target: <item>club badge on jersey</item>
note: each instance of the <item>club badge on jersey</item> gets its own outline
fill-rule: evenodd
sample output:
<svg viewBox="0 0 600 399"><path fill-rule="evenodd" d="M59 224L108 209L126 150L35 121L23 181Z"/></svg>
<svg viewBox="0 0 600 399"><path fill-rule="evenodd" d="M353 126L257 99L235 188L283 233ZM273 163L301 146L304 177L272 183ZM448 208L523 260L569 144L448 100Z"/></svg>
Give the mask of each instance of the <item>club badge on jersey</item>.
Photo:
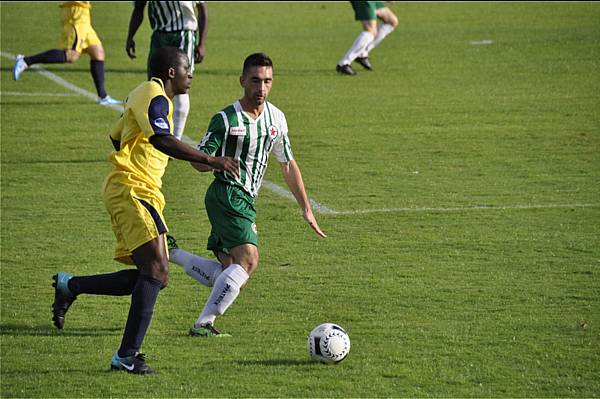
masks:
<svg viewBox="0 0 600 399"><path fill-rule="evenodd" d="M267 129L271 138L272 139L274 140L278 135L278 131L276 127L274 125L270 125Z"/></svg>
<svg viewBox="0 0 600 399"><path fill-rule="evenodd" d="M153 121L154 125L160 129L164 130L168 130L169 129L169 125L167 121L166 121L162 118L158 118Z"/></svg>

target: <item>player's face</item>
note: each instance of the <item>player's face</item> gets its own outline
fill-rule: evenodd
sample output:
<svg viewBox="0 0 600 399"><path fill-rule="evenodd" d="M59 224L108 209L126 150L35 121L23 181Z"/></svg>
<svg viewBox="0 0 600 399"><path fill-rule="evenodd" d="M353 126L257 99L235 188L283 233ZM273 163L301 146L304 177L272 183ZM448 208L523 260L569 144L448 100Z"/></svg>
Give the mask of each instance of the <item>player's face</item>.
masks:
<svg viewBox="0 0 600 399"><path fill-rule="evenodd" d="M187 57L181 57L180 61L174 69L173 86L175 95L184 94L188 92L191 87L192 76L190 64Z"/></svg>
<svg viewBox="0 0 600 399"><path fill-rule="evenodd" d="M271 89L273 80L273 72L272 67L262 66L255 66L249 68L240 78L240 82L244 90L244 97L252 104L258 107L264 104Z"/></svg>

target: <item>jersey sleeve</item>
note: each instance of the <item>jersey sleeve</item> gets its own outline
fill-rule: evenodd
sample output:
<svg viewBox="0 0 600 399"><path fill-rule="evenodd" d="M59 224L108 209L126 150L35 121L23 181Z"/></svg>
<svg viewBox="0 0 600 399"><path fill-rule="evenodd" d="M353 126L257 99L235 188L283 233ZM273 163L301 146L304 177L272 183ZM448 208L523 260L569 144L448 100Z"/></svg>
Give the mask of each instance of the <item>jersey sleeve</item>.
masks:
<svg viewBox="0 0 600 399"><path fill-rule="evenodd" d="M201 151L214 156L216 152L222 145L224 141L226 130L224 119L223 120L224 116L220 113L213 116L209 124L208 129L205 135L198 146L198 149Z"/></svg>
<svg viewBox="0 0 600 399"><path fill-rule="evenodd" d="M150 102L147 111L142 115L136 115L136 118L141 129L144 133L146 137L150 137L154 135L172 135L173 127L169 119L170 103L168 99L163 95L157 95Z"/></svg>
<svg viewBox="0 0 600 399"><path fill-rule="evenodd" d="M276 158L280 162L288 162L294 159L288 135L288 127L286 119L282 113L280 120L278 124L279 125L280 133L275 143L274 144L272 152Z"/></svg>

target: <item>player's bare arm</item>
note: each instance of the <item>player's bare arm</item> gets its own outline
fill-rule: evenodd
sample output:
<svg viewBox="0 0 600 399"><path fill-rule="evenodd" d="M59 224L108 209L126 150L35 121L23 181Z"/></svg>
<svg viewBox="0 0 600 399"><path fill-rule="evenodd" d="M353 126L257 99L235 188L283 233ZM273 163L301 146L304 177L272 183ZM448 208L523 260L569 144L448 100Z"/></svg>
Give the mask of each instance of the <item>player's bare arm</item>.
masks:
<svg viewBox="0 0 600 399"><path fill-rule="evenodd" d="M135 1L133 10L130 19L128 33L126 41L126 52L131 60L136 58L135 49L135 44L134 37L136 33L143 21L144 8L146 4L146 1Z"/></svg>
<svg viewBox="0 0 600 399"><path fill-rule="evenodd" d="M178 159L207 165L212 168L226 171L239 178L239 162L227 157L213 157L202 152L180 141L169 135L154 135L149 139L153 146L162 152L174 158Z"/></svg>
<svg viewBox="0 0 600 399"><path fill-rule="evenodd" d="M205 2L201 2L197 5L198 15L198 43L195 49L194 57L196 63L202 63L205 55L206 40L207 36L208 26L208 11L207 6Z"/></svg>
<svg viewBox="0 0 600 399"><path fill-rule="evenodd" d="M200 163L194 162L192 162L190 163L193 168L200 172L209 172L214 171L214 169L208 165Z"/></svg>
<svg viewBox="0 0 600 399"><path fill-rule="evenodd" d="M321 237L326 237L326 235L320 228L313 213L304 185L301 172L295 160L292 160L288 162L280 162L282 173L287 184L303 212L303 217L314 231Z"/></svg>

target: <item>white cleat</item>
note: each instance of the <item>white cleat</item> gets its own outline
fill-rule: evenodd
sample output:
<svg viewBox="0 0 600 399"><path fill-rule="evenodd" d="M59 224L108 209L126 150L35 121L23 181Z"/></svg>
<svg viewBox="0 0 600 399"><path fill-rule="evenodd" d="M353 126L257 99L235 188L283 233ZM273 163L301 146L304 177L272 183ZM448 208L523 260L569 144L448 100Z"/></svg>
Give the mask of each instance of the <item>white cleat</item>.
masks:
<svg viewBox="0 0 600 399"><path fill-rule="evenodd" d="M28 68L28 66L24 60L24 55L17 55L15 64L13 68L13 80L18 81L22 72Z"/></svg>
<svg viewBox="0 0 600 399"><path fill-rule="evenodd" d="M108 95L103 98L97 100L97 103L101 105L115 105L122 104L122 101L116 100Z"/></svg>

